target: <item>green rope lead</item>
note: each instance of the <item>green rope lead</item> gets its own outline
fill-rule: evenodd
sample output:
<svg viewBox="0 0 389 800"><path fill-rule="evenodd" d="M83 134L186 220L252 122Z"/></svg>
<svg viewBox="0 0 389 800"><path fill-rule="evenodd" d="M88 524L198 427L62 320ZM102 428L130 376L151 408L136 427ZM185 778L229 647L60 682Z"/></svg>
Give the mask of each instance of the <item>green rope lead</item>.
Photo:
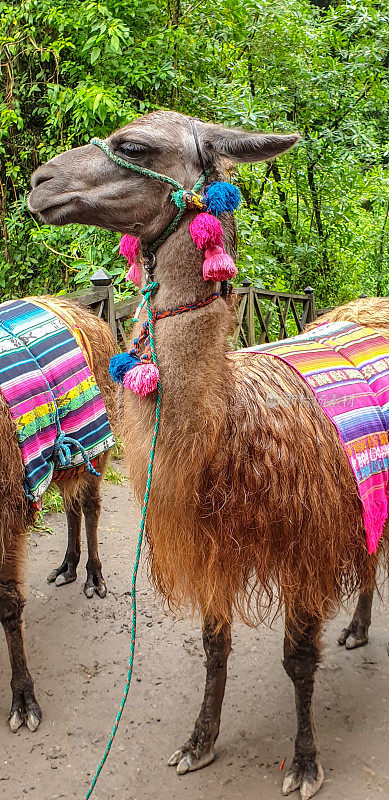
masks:
<svg viewBox="0 0 389 800"><path fill-rule="evenodd" d="M162 182L168 183L174 187L177 191L183 188L180 183L179 183L172 178L161 173L157 173L152 170L130 162L122 158L112 151L109 146L104 140L95 137L91 139L90 143L97 146L112 160L117 164L145 176L153 178Z"/></svg>
<svg viewBox="0 0 389 800"><path fill-rule="evenodd" d="M131 591L132 623L130 653L127 677L123 695L113 728L103 755L84 800L90 798L108 756L117 731L129 692L132 678L135 647L137 614L136 613L136 583L145 528L145 523L150 491L151 487L153 466L156 446L159 429L162 395L162 387L159 379L155 416L155 425L150 454L146 487L143 504L140 527L135 562L132 576ZM149 328L150 344L153 363L158 367L155 347L153 318L150 303L150 298L158 290L158 283L153 282L147 288L146 297Z"/></svg>

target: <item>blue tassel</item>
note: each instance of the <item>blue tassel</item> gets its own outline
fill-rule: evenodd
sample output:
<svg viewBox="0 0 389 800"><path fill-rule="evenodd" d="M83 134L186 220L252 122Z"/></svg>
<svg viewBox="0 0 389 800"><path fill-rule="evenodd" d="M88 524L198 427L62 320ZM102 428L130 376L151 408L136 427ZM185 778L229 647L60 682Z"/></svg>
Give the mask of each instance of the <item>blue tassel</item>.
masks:
<svg viewBox="0 0 389 800"><path fill-rule="evenodd" d="M217 217L219 213L228 212L232 213L239 205L241 198L239 189L234 185L228 182L222 181L214 181L206 188L205 193L207 204L207 211Z"/></svg>
<svg viewBox="0 0 389 800"><path fill-rule="evenodd" d="M140 363L139 358L129 353L122 353L111 358L109 366L109 372L113 381L117 383L121 383L126 372Z"/></svg>

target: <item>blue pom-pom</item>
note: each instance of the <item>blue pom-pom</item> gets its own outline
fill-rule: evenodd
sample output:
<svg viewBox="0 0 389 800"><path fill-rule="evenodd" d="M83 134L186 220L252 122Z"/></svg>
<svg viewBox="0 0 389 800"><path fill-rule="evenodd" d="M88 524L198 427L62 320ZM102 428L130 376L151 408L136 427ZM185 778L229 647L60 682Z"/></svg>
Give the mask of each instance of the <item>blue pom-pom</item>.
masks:
<svg viewBox="0 0 389 800"><path fill-rule="evenodd" d="M228 212L232 213L239 205L241 198L239 189L234 185L228 182L222 181L214 181L206 188L205 195L207 203L207 211L217 217L219 213Z"/></svg>
<svg viewBox="0 0 389 800"><path fill-rule="evenodd" d="M140 363L139 358L129 353L123 353L114 356L110 359L109 368L109 372L111 377L114 382L121 383L126 372Z"/></svg>

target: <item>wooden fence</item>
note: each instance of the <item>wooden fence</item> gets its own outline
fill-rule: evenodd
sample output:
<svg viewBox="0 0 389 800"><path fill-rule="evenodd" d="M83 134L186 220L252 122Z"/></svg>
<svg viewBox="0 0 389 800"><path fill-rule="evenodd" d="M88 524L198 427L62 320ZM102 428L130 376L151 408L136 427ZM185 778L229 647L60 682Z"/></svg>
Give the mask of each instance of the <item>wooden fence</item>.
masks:
<svg viewBox="0 0 389 800"><path fill-rule="evenodd" d="M75 299L83 305L88 307L99 317L104 319L109 325L117 342L127 344L127 339L124 327L124 321L132 318L141 299L141 295L134 295L126 300L115 303L112 281L110 277L106 274L104 270L98 270L91 278L91 288L72 292L66 296L70 299Z"/></svg>
<svg viewBox="0 0 389 800"><path fill-rule="evenodd" d="M284 339L302 332L305 325L316 318L314 290L311 286L306 288L304 294L298 294L259 289L252 285L250 281L246 280L243 285L232 290L238 299L237 316L237 322L232 342L233 348L239 345L248 347L280 339Z"/></svg>
<svg viewBox="0 0 389 800"><path fill-rule="evenodd" d="M237 321L232 340L232 347L242 346L247 347L284 338L302 332L305 325L316 318L314 289L306 287L304 294L281 292L255 288L247 279L242 286L233 289L237 305ZM123 322L132 318L142 296L136 295L126 300L115 303L111 278L101 269L91 277L91 288L71 293L69 297L78 300L81 304L89 307L109 324L116 340L121 344L128 343Z"/></svg>

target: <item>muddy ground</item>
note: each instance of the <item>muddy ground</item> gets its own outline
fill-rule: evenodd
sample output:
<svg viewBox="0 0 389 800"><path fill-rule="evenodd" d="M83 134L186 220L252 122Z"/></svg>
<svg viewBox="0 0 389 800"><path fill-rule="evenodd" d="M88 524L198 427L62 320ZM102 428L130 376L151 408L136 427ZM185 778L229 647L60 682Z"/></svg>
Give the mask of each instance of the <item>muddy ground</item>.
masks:
<svg viewBox="0 0 389 800"><path fill-rule="evenodd" d="M47 573L61 562L65 547L65 520L62 514L50 518L53 534L33 534L30 539L29 596L25 614L27 652L44 718L36 734L22 728L16 735L9 731L6 720L10 705L9 668L5 642L0 651L0 797L18 800L84 799L90 779L104 749L122 695L129 649L129 587L138 531L139 511L129 497L128 485L105 485L100 531L101 555L109 588L108 598L87 600L83 594L85 551L76 583L58 588L45 582ZM92 798L99 800L274 800L280 797L281 761L291 759L295 729L293 691L281 665L282 626L280 621L273 630L250 630L237 623L235 629L221 731L217 747L217 760L203 771L180 777L165 764L169 755L186 740L200 704L204 674L200 628L163 614L143 572L139 581L139 622L134 684L113 749ZM369 646L350 653L337 645L336 636L349 617L344 611L326 627L324 658L318 672L315 706L322 761L326 779L319 796L323 800L370 800L389 796L388 678L389 674L387 604L387 590L384 604L376 602Z"/></svg>

